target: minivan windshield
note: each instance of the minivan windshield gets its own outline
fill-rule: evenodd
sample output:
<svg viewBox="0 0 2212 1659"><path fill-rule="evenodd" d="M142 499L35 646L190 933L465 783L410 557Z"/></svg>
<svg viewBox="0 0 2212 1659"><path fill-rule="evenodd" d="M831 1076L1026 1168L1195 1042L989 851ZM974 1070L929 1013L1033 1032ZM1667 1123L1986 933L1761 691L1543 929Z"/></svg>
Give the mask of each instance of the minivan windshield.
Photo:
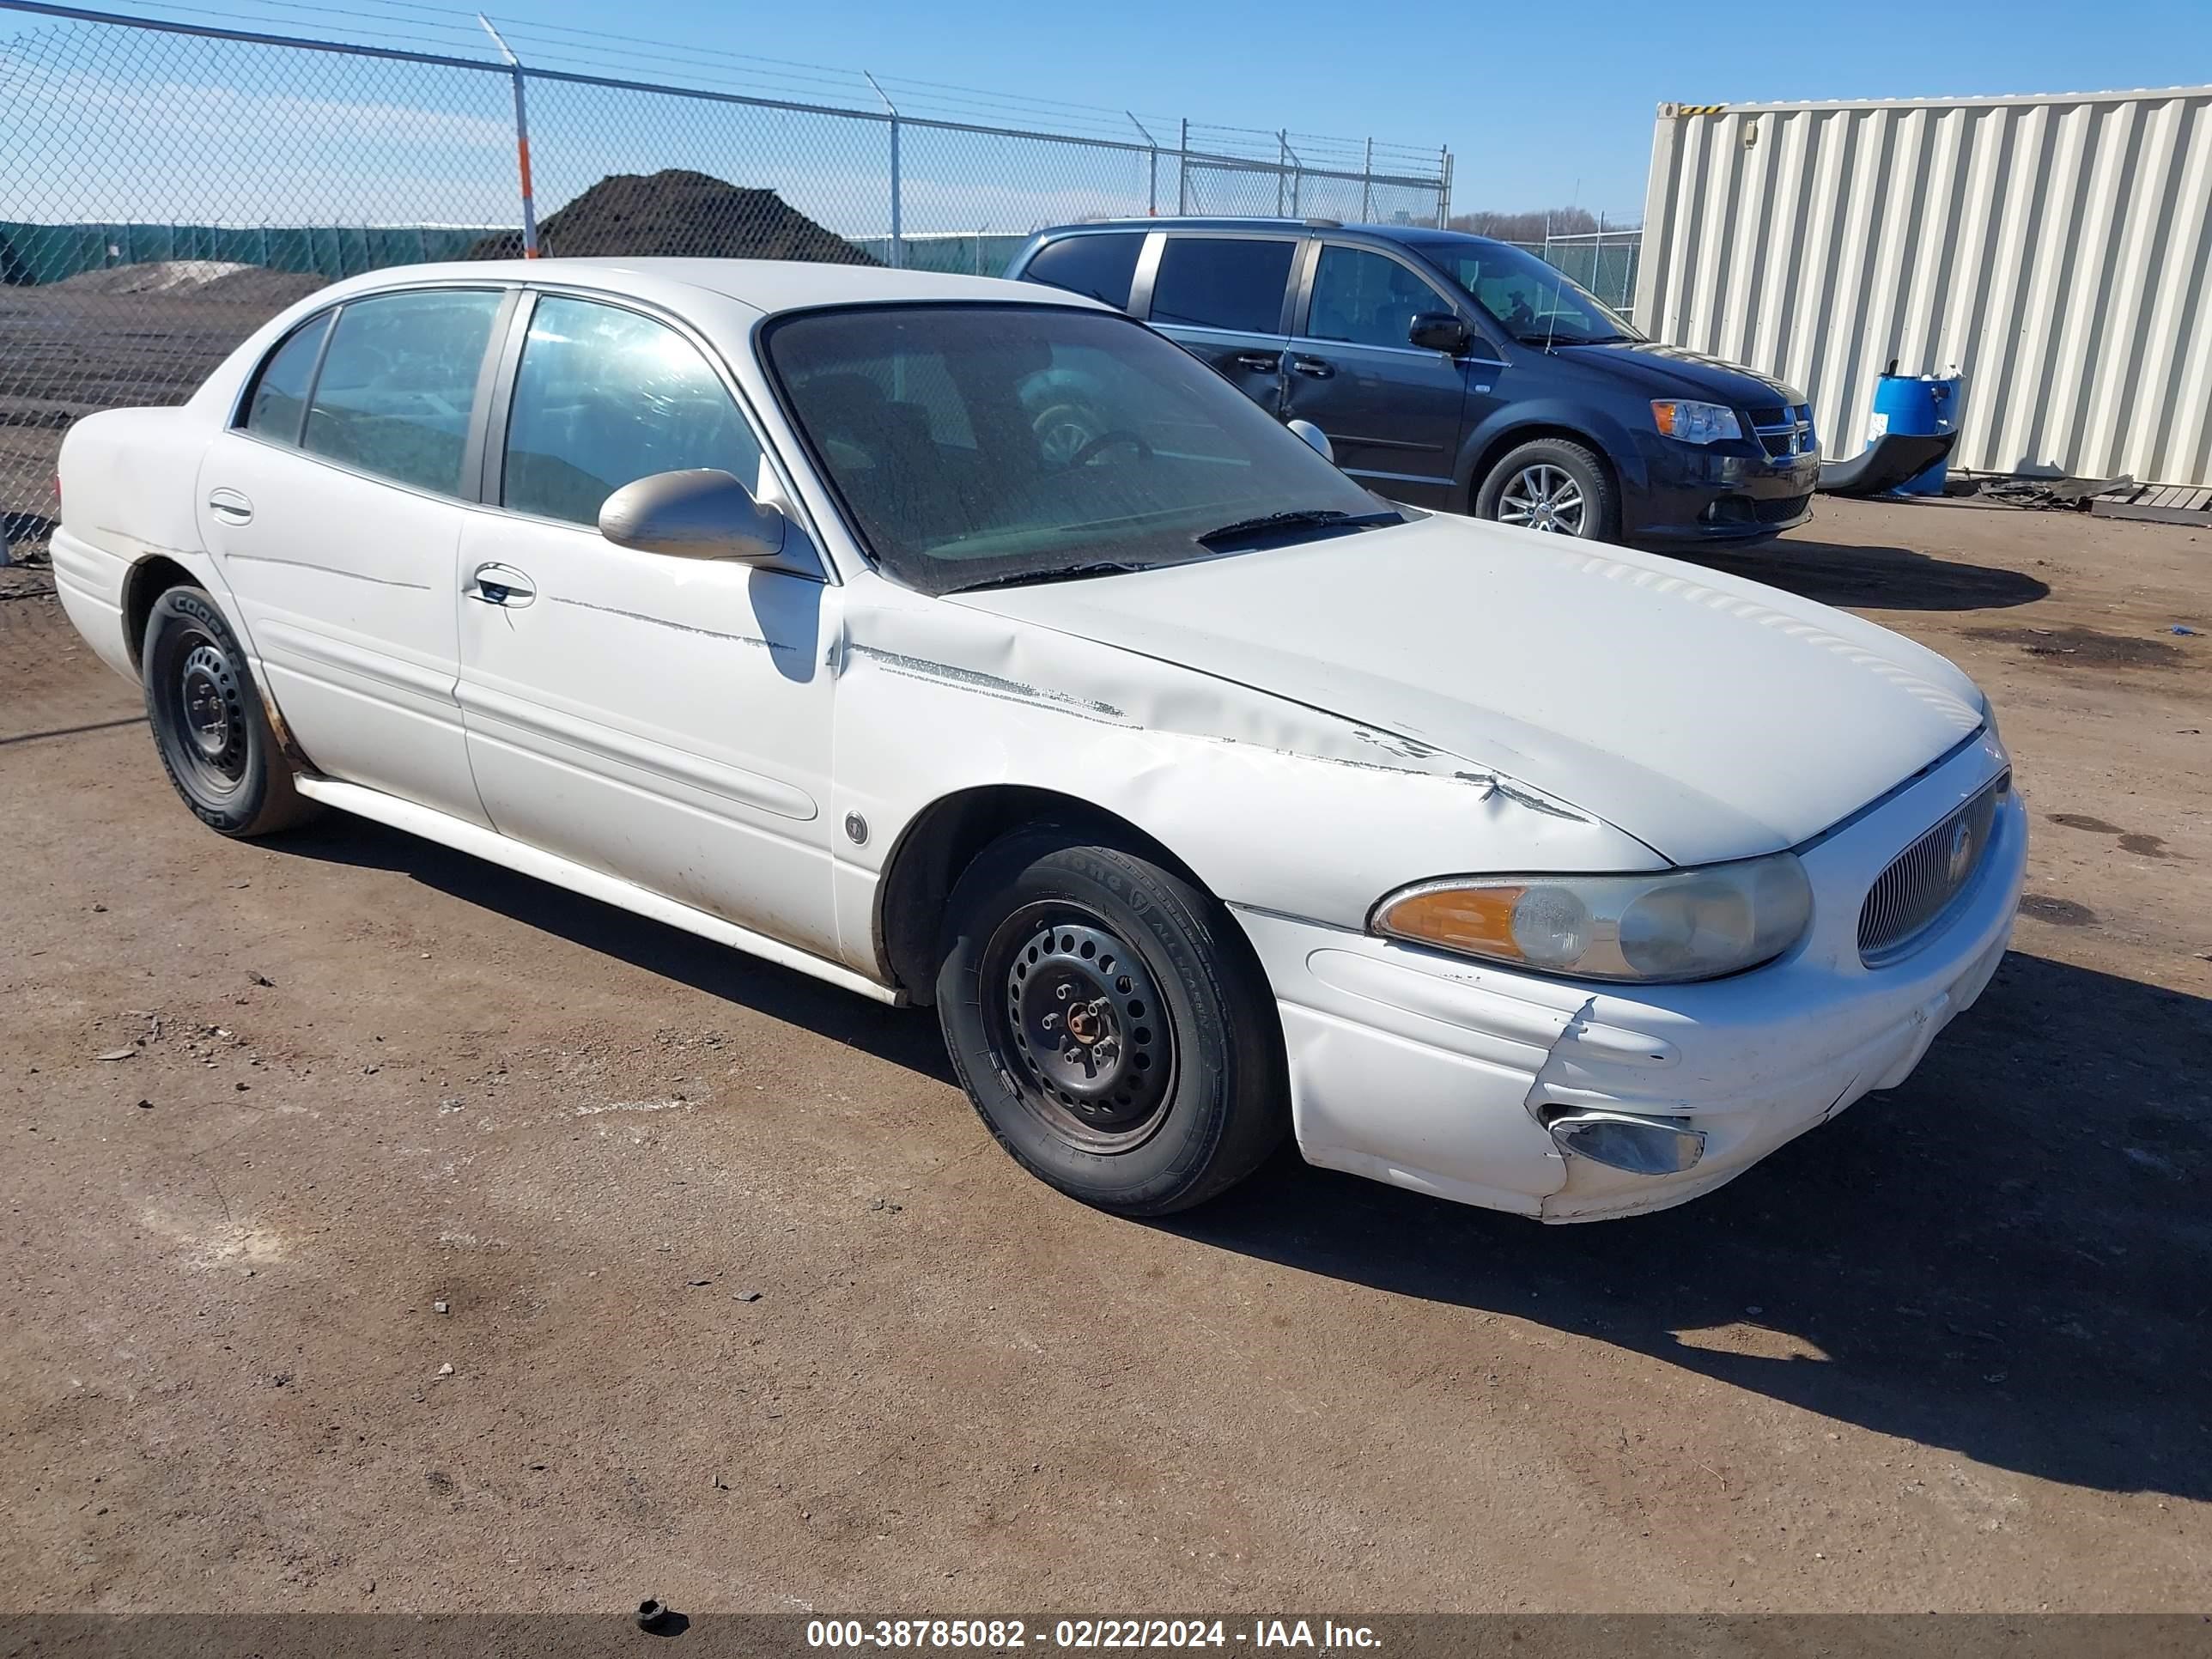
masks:
<svg viewBox="0 0 2212 1659"><path fill-rule="evenodd" d="M1568 278L1561 270L1521 248L1507 243L1437 239L1413 242L1422 255L1452 279L1483 311L1516 339L1525 343L1573 345L1644 339L1632 324Z"/></svg>
<svg viewBox="0 0 2212 1659"><path fill-rule="evenodd" d="M767 328L762 350L813 457L882 570L900 582L933 595L975 586L1092 576L1188 562L1403 521L1401 514L1351 480L1208 367L1143 325L1115 313L1051 306L944 303L839 308L795 314Z"/></svg>

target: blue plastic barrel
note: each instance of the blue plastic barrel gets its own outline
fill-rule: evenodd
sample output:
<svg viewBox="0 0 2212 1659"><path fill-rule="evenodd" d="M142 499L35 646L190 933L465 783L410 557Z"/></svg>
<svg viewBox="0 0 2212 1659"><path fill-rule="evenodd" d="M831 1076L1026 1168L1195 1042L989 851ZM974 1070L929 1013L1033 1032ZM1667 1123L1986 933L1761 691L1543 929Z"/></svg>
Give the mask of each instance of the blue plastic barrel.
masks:
<svg viewBox="0 0 2212 1659"><path fill-rule="evenodd" d="M1869 441L1886 432L1927 436L1950 432L1955 424L1961 377L1909 376L1887 373L1879 379L1873 398L1874 420ZM1948 454L1923 472L1896 489L1895 495L1941 495L1948 474Z"/></svg>

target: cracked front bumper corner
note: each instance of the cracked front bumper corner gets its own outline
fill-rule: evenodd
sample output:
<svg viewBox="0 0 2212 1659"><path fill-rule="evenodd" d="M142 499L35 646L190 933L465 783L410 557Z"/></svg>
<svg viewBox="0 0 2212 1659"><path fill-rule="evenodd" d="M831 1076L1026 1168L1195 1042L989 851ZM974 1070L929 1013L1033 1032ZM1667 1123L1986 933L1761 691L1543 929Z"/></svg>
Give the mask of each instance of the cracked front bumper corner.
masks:
<svg viewBox="0 0 2212 1659"><path fill-rule="evenodd" d="M1307 1161L1450 1199L1560 1223L1625 1216L1673 1206L1710 1191L1864 1096L1904 1082L1944 1027L1987 987L2008 945L2025 866L2026 814L2016 793L2007 797L1978 872L1946 921L1907 959L1870 969L1860 961L1856 934L1859 905L1876 875L1955 798L2002 763L2002 750L1977 744L1916 786L1802 855L1815 892L1815 921L1806 939L1782 961L1729 979L1672 987L1575 986L1266 912L1238 911L1274 987L1288 1052L1295 1132ZM1656 1174L1565 1152L1546 1126L1566 1114L1626 1116L1698 1137L1695 1160Z"/></svg>

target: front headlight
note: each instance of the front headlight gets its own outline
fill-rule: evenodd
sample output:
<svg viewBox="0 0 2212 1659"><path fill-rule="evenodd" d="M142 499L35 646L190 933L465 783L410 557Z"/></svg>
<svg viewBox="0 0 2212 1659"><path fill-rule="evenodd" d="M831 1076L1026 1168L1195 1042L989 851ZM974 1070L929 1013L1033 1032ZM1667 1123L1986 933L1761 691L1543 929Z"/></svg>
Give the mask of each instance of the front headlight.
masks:
<svg viewBox="0 0 2212 1659"><path fill-rule="evenodd" d="M1455 878L1401 890L1377 905L1370 924L1376 933L1547 973L1607 981L1680 981L1719 977L1769 961L1797 943L1810 922L1810 885L1796 855L1784 853L1739 862L1639 875Z"/></svg>
<svg viewBox="0 0 2212 1659"><path fill-rule="evenodd" d="M1736 440L1742 436L1741 425L1735 411L1728 406L1697 401L1653 400L1650 406L1656 428L1662 434L1689 443L1707 444L1723 440Z"/></svg>

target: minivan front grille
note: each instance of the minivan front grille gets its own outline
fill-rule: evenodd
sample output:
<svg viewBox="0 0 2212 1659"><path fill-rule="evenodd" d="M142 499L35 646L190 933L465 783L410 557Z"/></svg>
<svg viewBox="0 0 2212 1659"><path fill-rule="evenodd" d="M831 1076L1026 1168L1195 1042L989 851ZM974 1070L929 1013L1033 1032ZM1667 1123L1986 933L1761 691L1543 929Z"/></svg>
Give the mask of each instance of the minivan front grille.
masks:
<svg viewBox="0 0 2212 1659"><path fill-rule="evenodd" d="M1755 434L1770 457L1784 459L1815 453L1817 447L1810 404L1807 404L1790 408L1767 408L1751 410Z"/></svg>
<svg viewBox="0 0 2212 1659"><path fill-rule="evenodd" d="M1997 811L2011 785L2008 768L1977 795L1914 841L1875 880L1863 902L1858 925L1858 947L1863 963L1875 968L1897 960L1916 949L1971 883L1989 846Z"/></svg>

